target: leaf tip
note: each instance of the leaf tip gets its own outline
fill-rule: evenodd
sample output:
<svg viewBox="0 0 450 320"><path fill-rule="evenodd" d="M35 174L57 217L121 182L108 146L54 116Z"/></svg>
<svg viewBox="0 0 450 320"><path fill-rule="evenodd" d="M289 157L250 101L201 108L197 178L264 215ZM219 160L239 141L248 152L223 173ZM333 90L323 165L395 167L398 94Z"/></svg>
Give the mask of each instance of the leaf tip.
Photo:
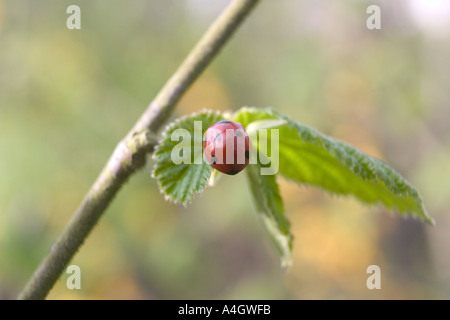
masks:
<svg viewBox="0 0 450 320"><path fill-rule="evenodd" d="M429 225L434 227L435 225L435 219L434 219L427 214L425 212L425 216L424 221Z"/></svg>
<svg viewBox="0 0 450 320"><path fill-rule="evenodd" d="M281 259L281 267L284 272L288 272L291 268L293 263L292 262L292 257L290 254L287 256L283 256Z"/></svg>

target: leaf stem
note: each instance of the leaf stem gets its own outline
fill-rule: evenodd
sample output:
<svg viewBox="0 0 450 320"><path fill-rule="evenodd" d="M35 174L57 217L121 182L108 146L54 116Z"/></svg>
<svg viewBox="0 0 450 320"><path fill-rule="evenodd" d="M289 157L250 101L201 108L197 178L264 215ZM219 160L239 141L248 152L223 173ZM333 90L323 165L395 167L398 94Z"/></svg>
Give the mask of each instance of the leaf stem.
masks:
<svg viewBox="0 0 450 320"><path fill-rule="evenodd" d="M130 176L145 165L147 153L152 152L157 142L154 137L174 108L176 104L189 87L210 63L233 34L259 0L234 0L213 23L207 31L173 75L166 83L124 139L120 141L98 177L86 195L81 204L33 275L19 295L18 299L44 299L76 252L81 246L114 197Z"/></svg>

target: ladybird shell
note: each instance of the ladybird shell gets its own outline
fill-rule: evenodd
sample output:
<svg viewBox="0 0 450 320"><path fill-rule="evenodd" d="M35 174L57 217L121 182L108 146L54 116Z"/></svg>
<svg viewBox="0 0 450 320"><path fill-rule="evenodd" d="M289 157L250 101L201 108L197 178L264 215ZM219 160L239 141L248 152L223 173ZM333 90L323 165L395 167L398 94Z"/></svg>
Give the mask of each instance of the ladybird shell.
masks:
<svg viewBox="0 0 450 320"><path fill-rule="evenodd" d="M240 123L227 120L222 120L208 128L205 133L205 139L203 148L206 160L217 170L228 175L234 175L240 172L248 165L250 156L250 143L249 138L244 128Z"/></svg>

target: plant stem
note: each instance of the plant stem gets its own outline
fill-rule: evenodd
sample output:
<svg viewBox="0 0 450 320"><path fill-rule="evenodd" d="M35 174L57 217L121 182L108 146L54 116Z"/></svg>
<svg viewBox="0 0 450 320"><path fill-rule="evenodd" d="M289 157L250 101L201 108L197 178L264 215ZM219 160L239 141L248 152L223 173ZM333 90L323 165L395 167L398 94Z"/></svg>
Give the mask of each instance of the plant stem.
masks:
<svg viewBox="0 0 450 320"><path fill-rule="evenodd" d="M213 23L173 75L166 83L134 126L124 139L119 142L110 158L72 218L52 246L49 252L36 270L23 290L19 295L18 299L44 299L76 252L80 247L117 193L130 176L145 165L147 154L152 151L157 142L154 137L170 114L181 97L218 53L259 0L234 0Z"/></svg>

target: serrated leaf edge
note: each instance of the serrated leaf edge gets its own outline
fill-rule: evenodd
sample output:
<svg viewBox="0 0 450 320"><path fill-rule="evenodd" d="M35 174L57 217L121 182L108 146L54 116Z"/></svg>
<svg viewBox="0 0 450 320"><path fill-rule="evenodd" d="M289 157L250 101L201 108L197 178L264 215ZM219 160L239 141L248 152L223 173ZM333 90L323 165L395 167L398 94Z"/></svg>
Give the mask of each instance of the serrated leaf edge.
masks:
<svg viewBox="0 0 450 320"><path fill-rule="evenodd" d="M170 131L177 127L177 125L189 118L195 117L204 114L208 117L208 115L215 115L219 116L223 118L223 113L216 110L204 109L200 109L202 110L186 115L184 115L176 119L164 127L165 128L161 131L160 138L152 154L152 159L154 162L153 167L151 171L151 177L157 181L159 191L163 195L165 200L171 202L175 204L181 204L185 207L191 204L193 199L204 191L208 185L208 181L210 178L212 171L212 167L208 178L202 180L203 187L197 191L192 194L186 201L177 200L172 198L164 189L159 179L155 176L156 166L157 161L156 156L158 149L162 142Z"/></svg>

